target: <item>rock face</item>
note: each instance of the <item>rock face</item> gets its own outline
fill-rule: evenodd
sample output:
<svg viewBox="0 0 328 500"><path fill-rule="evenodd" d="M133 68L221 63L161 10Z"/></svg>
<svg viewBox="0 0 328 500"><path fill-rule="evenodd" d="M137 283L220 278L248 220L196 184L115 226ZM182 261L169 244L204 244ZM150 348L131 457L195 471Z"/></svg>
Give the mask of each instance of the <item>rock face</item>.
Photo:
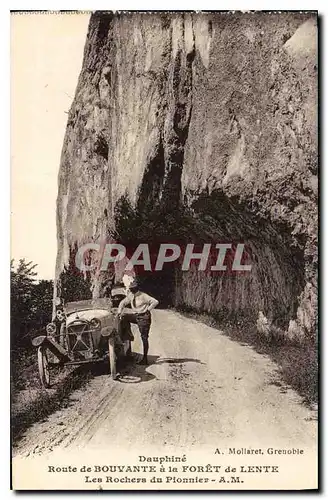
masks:
<svg viewBox="0 0 328 500"><path fill-rule="evenodd" d="M60 167L57 209L58 246L56 276L59 287L63 274L70 277L75 249L88 242L119 241L124 243L153 241L214 242L245 242L253 271L234 275L202 273L193 268L184 272L176 269L143 277L145 287L153 291L155 284L163 302L221 315L230 319L250 318L256 326L259 315L291 338L315 337L317 305L317 22L315 13L226 13L96 13L92 15L85 47L83 65L74 100L69 114ZM90 272L94 296L100 293L109 273Z"/></svg>

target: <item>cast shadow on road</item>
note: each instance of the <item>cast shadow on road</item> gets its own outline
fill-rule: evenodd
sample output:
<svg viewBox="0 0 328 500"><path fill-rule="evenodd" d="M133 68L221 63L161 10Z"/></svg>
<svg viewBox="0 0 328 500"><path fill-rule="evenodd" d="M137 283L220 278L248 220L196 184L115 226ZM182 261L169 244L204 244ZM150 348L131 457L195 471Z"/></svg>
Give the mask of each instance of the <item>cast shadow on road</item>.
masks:
<svg viewBox="0 0 328 500"><path fill-rule="evenodd" d="M192 362L200 364L206 364L198 359L192 358L161 358L155 363L157 364L161 364L165 363L172 364L178 364L188 362Z"/></svg>
<svg viewBox="0 0 328 500"><path fill-rule="evenodd" d="M192 362L202 364L206 364L201 361L197 359L191 358L162 358L159 356L150 355L152 356L148 356L148 365L142 365L137 363L137 358L128 364L120 368L120 375L118 380L123 383L135 383L148 382L152 380L157 379L157 377L147 370L148 368L154 365L169 364L180 364L188 362Z"/></svg>
<svg viewBox="0 0 328 500"><path fill-rule="evenodd" d="M124 366L119 367L119 371L120 375L118 380L123 383L136 383L147 382L157 378L154 375L147 371L147 368L152 365L156 364L156 360L160 357L151 355L148 358L149 365L144 365L138 364L139 358L137 357L128 363L123 365Z"/></svg>

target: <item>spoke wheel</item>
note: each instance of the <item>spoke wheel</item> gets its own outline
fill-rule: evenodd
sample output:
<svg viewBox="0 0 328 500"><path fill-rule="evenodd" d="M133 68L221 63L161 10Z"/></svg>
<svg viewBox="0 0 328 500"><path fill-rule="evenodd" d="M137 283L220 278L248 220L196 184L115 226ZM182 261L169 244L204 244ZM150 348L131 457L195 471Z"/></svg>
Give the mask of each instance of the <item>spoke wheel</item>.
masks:
<svg viewBox="0 0 328 500"><path fill-rule="evenodd" d="M44 388L49 388L50 386L50 376L49 365L46 350L42 345L38 349L38 364L40 379L41 383Z"/></svg>
<svg viewBox="0 0 328 500"><path fill-rule="evenodd" d="M66 326L64 322L60 324L60 331L59 342L62 347L66 350L68 349L66 335Z"/></svg>
<svg viewBox="0 0 328 500"><path fill-rule="evenodd" d="M109 361L110 374L113 379L114 379L117 377L116 366L116 361L115 346L115 342L113 338L109 338L108 343L109 353L108 351Z"/></svg>

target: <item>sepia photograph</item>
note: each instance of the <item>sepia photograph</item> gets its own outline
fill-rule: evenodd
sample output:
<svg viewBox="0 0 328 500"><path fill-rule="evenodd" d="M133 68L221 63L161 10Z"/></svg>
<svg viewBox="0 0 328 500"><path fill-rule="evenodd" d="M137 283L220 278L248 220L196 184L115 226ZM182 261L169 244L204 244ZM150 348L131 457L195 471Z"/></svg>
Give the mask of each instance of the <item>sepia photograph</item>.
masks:
<svg viewBox="0 0 328 500"><path fill-rule="evenodd" d="M260 491L313 491L319 489L318 440L318 121L319 19L317 11L97 11L11 11L10 77L11 151L10 373L11 410L11 488L15 490Z"/></svg>

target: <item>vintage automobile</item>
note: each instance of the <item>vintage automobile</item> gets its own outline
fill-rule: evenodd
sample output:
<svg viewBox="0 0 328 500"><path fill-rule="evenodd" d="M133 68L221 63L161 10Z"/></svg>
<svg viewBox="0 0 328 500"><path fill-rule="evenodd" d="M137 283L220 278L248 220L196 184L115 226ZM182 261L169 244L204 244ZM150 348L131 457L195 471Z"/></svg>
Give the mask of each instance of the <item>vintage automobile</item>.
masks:
<svg viewBox="0 0 328 500"><path fill-rule="evenodd" d="M125 324L123 329L119 327L119 320L116 313L119 302L126 296L124 287L115 287L111 292L111 298L93 299L68 303L64 305L57 303L56 318L46 326L46 335L38 336L32 340L32 344L37 347L38 367L42 387L49 388L51 384L50 371L54 366L79 365L109 360L109 368L111 377L116 378L117 374L116 363L117 359L127 356L131 353L131 342L133 338L130 326Z"/></svg>

